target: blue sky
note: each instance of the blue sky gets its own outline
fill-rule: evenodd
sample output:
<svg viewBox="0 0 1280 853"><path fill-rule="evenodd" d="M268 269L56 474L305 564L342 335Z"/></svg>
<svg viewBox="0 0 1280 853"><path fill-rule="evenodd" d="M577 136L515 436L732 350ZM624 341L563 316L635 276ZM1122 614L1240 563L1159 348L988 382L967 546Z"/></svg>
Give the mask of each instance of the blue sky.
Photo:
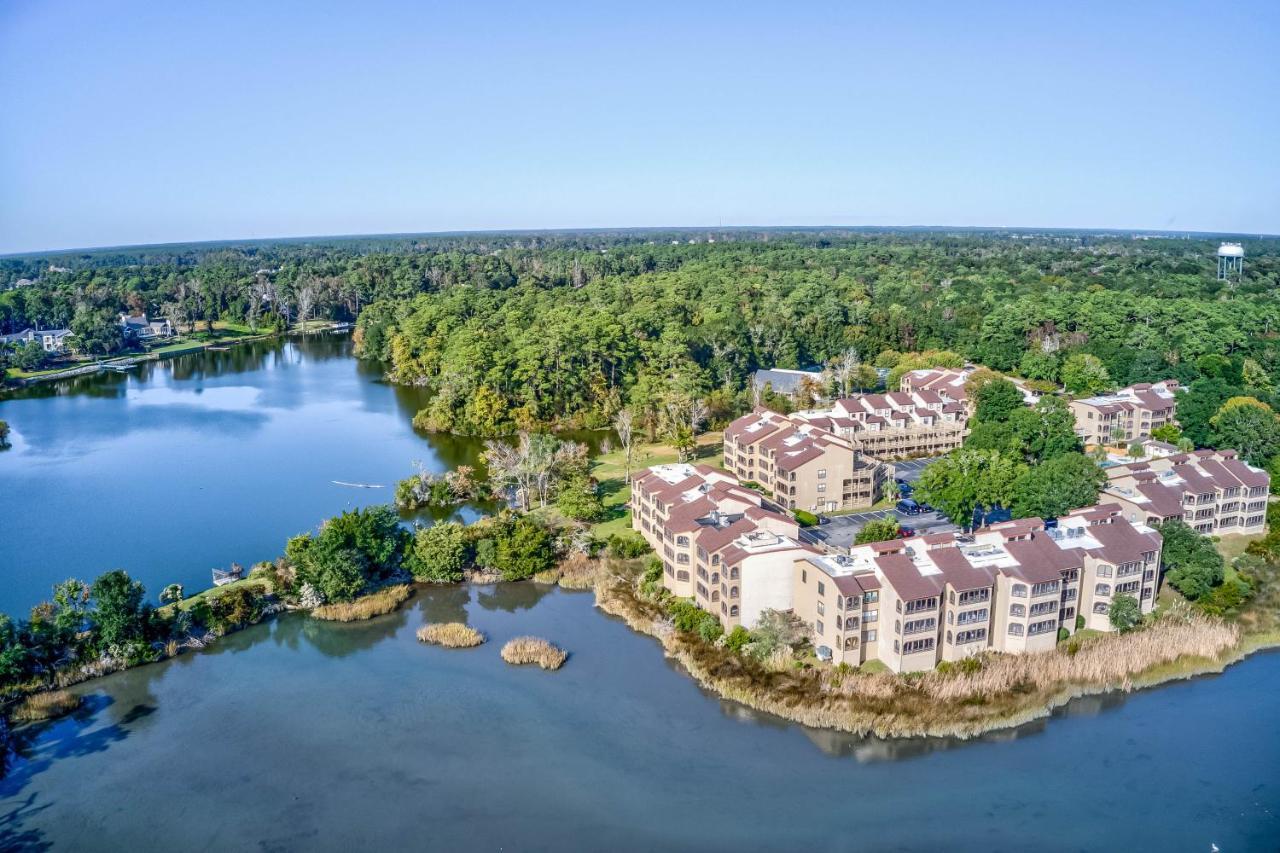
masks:
<svg viewBox="0 0 1280 853"><path fill-rule="evenodd" d="M208 239L472 229L684 225L940 224L1142 228L1280 233L1280 3L569 3L79 2L0 0L0 252Z"/></svg>

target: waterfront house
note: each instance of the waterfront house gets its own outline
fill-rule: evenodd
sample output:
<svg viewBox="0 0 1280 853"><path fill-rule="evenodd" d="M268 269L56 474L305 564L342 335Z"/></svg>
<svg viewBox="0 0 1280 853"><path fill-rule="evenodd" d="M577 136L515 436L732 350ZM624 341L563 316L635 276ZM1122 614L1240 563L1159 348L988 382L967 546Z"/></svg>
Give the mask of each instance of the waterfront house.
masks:
<svg viewBox="0 0 1280 853"><path fill-rule="evenodd" d="M145 314L137 315L130 315L122 312L119 316L119 323L125 338L140 342L144 342L157 339L166 339L173 336L173 329L168 319L149 320Z"/></svg>

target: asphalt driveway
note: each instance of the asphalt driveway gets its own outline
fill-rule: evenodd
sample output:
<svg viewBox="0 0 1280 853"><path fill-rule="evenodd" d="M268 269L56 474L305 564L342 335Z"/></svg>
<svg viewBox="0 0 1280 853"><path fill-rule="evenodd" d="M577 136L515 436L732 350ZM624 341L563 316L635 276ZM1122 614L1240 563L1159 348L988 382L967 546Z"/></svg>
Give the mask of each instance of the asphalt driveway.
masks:
<svg viewBox="0 0 1280 853"><path fill-rule="evenodd" d="M888 517L895 517L901 526L914 529L917 534L953 532L959 529L938 512L934 511L913 515L902 513L894 509L881 510L833 517L826 523L800 530L801 539L807 543L823 548L844 552L851 548L857 535L868 522Z"/></svg>

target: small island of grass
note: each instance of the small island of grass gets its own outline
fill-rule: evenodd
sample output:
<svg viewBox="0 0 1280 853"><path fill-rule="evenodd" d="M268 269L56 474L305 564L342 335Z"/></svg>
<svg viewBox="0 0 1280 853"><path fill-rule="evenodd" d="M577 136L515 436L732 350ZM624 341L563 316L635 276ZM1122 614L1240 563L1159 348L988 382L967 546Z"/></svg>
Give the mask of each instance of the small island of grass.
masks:
<svg viewBox="0 0 1280 853"><path fill-rule="evenodd" d="M544 639L531 636L521 636L508 641L501 650L501 656L509 664L518 665L535 664L546 670L557 670L567 661L568 653Z"/></svg>
<svg viewBox="0 0 1280 853"><path fill-rule="evenodd" d="M452 623L438 623L426 625L417 631L417 639L423 643L443 646L449 648L470 648L483 644L487 639L483 633L463 623L454 622Z"/></svg>

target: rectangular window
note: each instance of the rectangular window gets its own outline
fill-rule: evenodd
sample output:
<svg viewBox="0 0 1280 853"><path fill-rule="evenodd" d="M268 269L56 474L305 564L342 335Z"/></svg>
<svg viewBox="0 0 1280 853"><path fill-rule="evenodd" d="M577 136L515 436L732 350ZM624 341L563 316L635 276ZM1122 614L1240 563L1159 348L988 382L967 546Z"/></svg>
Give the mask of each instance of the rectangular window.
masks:
<svg viewBox="0 0 1280 853"><path fill-rule="evenodd" d="M815 624L816 632L818 635L822 635L824 632L824 626L822 620L817 620Z"/></svg>
<svg viewBox="0 0 1280 853"><path fill-rule="evenodd" d="M825 615L825 611L824 604L820 599L817 603L817 615Z"/></svg>
<svg viewBox="0 0 1280 853"><path fill-rule="evenodd" d="M864 643L875 642L877 638L877 633L875 629L863 631L862 640Z"/></svg>
<svg viewBox="0 0 1280 853"><path fill-rule="evenodd" d="M819 581L817 584L817 592L819 596L825 595L825 586L823 582Z"/></svg>
<svg viewBox="0 0 1280 853"><path fill-rule="evenodd" d="M827 469L818 469L817 474L817 479L825 479L827 475Z"/></svg>
<svg viewBox="0 0 1280 853"><path fill-rule="evenodd" d="M863 622L872 622L878 620L878 610L863 610Z"/></svg>
<svg viewBox="0 0 1280 853"><path fill-rule="evenodd" d="M927 651L933 649L935 645L935 638L926 638L923 639L908 641L903 645L903 654L912 654Z"/></svg>

